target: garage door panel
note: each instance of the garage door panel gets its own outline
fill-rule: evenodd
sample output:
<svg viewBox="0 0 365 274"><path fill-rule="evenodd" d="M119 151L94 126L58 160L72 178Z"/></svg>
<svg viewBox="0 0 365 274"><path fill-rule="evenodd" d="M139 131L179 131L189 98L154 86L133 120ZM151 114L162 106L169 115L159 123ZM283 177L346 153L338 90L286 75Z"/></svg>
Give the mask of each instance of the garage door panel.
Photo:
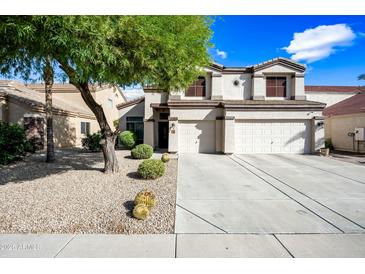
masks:
<svg viewBox="0 0 365 274"><path fill-rule="evenodd" d="M215 143L216 145L215 136L215 121L180 121L179 124L179 152L186 153L210 153L215 152Z"/></svg>
<svg viewBox="0 0 365 274"><path fill-rule="evenodd" d="M244 120L240 121L236 121L235 128L235 139L236 153L310 153L310 143L308 121L300 121L280 120L276 121L272 120L255 121L251 120Z"/></svg>

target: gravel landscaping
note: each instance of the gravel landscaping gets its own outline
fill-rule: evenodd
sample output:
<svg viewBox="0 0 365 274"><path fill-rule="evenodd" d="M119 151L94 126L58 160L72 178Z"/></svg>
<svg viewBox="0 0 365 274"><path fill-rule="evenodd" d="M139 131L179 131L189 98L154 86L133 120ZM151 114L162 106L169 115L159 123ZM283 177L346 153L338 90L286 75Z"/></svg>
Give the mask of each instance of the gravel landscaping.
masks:
<svg viewBox="0 0 365 274"><path fill-rule="evenodd" d="M33 155L20 162L4 167L0 167L0 233L115 233L134 234L157 233L173 233L174 227L176 192L177 160L173 159L166 163L166 174L157 180L141 180L136 173L138 165L143 160L135 160L130 158L130 151L117 151L120 168L119 174L105 174L101 172L103 166L102 153L89 153L76 150L63 150L56 153L57 163L47 164L43 161L45 155L39 154ZM135 195L143 189L151 190L157 196L157 205L153 208L149 217L143 221L131 217L131 212Z"/></svg>

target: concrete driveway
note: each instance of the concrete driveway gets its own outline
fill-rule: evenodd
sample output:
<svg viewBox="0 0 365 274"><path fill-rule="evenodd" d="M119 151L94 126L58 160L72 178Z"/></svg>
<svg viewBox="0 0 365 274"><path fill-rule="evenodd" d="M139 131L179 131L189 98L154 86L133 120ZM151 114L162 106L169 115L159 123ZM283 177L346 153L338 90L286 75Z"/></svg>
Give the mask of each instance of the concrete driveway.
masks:
<svg viewBox="0 0 365 274"><path fill-rule="evenodd" d="M365 233L365 167L322 157L310 155L260 155L239 155L183 154L179 158L176 224L175 233L233 233L256 234L333 234L342 233L360 234Z"/></svg>

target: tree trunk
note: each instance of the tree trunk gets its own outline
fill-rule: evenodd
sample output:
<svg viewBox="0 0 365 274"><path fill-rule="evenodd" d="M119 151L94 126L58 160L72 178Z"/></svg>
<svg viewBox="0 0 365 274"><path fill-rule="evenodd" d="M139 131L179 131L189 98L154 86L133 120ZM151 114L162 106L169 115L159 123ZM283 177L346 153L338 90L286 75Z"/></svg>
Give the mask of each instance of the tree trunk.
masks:
<svg viewBox="0 0 365 274"><path fill-rule="evenodd" d="M104 172L107 173L115 173L119 171L119 167L117 157L116 159L115 147L116 135L111 135L113 136L104 136L104 138L102 142L102 148L104 159Z"/></svg>
<svg viewBox="0 0 365 274"><path fill-rule="evenodd" d="M46 162L54 162L55 160L54 144L53 133L53 124L52 101L52 88L54 80L54 74L50 59L48 56L45 61L44 75L45 87L45 103L46 123L47 139L47 143Z"/></svg>
<svg viewBox="0 0 365 274"><path fill-rule="evenodd" d="M104 173L115 173L119 171L119 167L117 158L115 152L115 142L117 137L118 129L114 133L113 131L108 123L104 112L102 106L97 103L91 93L88 82L79 80L73 67L72 67L64 60L60 58L58 60L62 68L66 73L70 79L70 83L76 87L79 90L84 101L90 109L94 114L99 124L103 138L101 142L104 159Z"/></svg>

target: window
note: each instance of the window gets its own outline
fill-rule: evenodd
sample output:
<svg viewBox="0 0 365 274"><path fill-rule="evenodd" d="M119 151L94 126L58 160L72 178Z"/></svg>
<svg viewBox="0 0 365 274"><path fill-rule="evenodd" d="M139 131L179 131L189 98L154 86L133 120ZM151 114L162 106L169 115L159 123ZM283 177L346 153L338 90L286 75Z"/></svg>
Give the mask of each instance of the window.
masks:
<svg viewBox="0 0 365 274"><path fill-rule="evenodd" d="M108 101L108 106L109 108L113 108L113 99L109 98Z"/></svg>
<svg viewBox="0 0 365 274"><path fill-rule="evenodd" d="M269 97L286 97L286 77L267 77L266 80L266 96Z"/></svg>
<svg viewBox="0 0 365 274"><path fill-rule="evenodd" d="M197 97L205 97L206 95L206 82L205 77L199 77L198 80L193 83L186 91L186 96Z"/></svg>
<svg viewBox="0 0 365 274"><path fill-rule="evenodd" d="M81 134L85 134L86 135L90 134L90 122L81 122Z"/></svg>
<svg viewBox="0 0 365 274"><path fill-rule="evenodd" d="M138 144L143 143L143 130L144 128L143 117L126 117L126 126L127 130L131 131L135 133L137 137L137 142Z"/></svg>

